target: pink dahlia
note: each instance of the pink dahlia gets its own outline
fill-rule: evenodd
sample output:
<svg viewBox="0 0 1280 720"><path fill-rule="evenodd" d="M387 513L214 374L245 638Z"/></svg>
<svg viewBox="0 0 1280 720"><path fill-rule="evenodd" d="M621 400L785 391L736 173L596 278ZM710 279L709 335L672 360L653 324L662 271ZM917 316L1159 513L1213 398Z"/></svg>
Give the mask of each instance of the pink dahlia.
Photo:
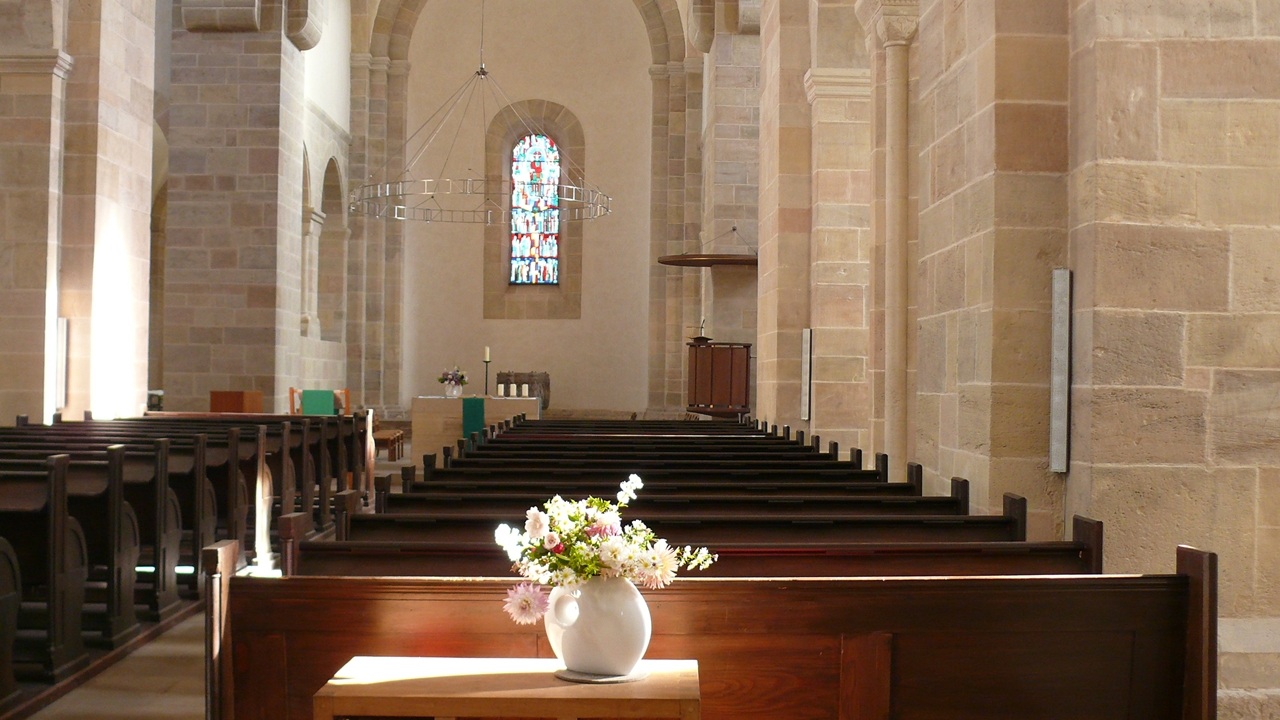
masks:
<svg viewBox="0 0 1280 720"><path fill-rule="evenodd" d="M518 624L535 624L545 615L549 607L549 599L542 586L529 582L524 582L508 590L504 608L514 621Z"/></svg>

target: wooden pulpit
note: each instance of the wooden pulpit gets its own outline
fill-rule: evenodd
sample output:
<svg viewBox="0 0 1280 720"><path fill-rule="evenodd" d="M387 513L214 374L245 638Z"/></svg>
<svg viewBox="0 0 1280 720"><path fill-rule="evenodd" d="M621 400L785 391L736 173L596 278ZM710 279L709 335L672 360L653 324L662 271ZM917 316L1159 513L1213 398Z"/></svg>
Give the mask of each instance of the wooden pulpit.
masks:
<svg viewBox="0 0 1280 720"><path fill-rule="evenodd" d="M707 338L698 337L689 342L687 408L688 412L721 417L736 417L750 412L750 344L738 343L712 342Z"/></svg>

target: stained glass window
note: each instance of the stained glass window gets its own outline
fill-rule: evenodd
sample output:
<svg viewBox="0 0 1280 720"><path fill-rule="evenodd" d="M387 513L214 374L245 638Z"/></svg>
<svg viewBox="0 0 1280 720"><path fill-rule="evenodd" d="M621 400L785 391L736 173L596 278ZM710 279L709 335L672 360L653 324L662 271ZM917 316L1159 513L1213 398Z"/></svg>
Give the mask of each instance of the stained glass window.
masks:
<svg viewBox="0 0 1280 720"><path fill-rule="evenodd" d="M560 213L558 202L558 188L561 170L559 149L551 139L543 135L533 134L525 137L517 143L513 150L512 162L511 243L511 284L558 284L558 248Z"/></svg>

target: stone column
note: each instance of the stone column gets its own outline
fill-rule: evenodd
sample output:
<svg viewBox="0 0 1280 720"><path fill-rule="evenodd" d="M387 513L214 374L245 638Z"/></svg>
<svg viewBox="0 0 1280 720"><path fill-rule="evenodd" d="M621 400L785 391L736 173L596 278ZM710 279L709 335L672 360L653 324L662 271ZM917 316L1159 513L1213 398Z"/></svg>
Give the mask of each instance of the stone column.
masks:
<svg viewBox="0 0 1280 720"><path fill-rule="evenodd" d="M377 407L384 404L384 343L386 248L387 222L379 220L365 222L365 248L364 265L366 282L362 312L364 329L363 360L363 375L360 379L360 405L367 407ZM367 145L368 151L369 172L377 177L388 177L384 164L388 157L388 73L391 61L384 57L373 57L369 67L369 101Z"/></svg>
<svg viewBox="0 0 1280 720"><path fill-rule="evenodd" d="M811 199L811 135L810 108L804 93L804 77L810 66L810 32L807 0L765 0L761 13L761 134L757 368L758 416L769 422L800 428L801 337L809 322Z"/></svg>
<svg viewBox="0 0 1280 720"><path fill-rule="evenodd" d="M353 405L363 405L363 379L366 372L365 349L367 342L365 331L365 309L367 238L370 228L381 221L357 213L350 213L348 220L351 234L347 246L346 279L345 336L347 356L347 387L351 391ZM372 58L369 54L353 53L351 66L352 80L351 146L348 188L353 189L368 182L370 174L377 166L370 166L369 149L370 115L370 69Z"/></svg>
<svg viewBox="0 0 1280 720"><path fill-rule="evenodd" d="M669 173L668 149L669 141L670 74L667 65L653 65L650 69L653 86L651 209L650 285L649 292L649 409L660 410L666 408L668 395L668 320L667 316L668 296L667 286L671 272L670 268L658 264L658 258L667 254L667 216Z"/></svg>
<svg viewBox="0 0 1280 720"><path fill-rule="evenodd" d="M112 0L94 0L70 5L68 49L77 59L68 84L65 169L64 232L60 278L61 315L70 319L67 405L63 412L76 417L89 408L100 418L137 414L147 395L146 355L149 322L150 228L153 131L155 8Z"/></svg>
<svg viewBox="0 0 1280 720"><path fill-rule="evenodd" d="M760 39L758 33L744 35L730 16L737 9L724 2L716 3L717 29L705 60L704 77L705 93L702 132L702 219L699 244L706 253L754 253L758 249L760 74ZM707 334L719 341L756 343L757 270L747 267L716 267L702 272L702 308L699 316L707 320Z"/></svg>
<svg viewBox="0 0 1280 720"><path fill-rule="evenodd" d="M322 334L319 318L319 267L320 237L324 229L325 213L309 207L304 207L302 233L302 265L300 314L301 318L301 336L311 338L320 338Z"/></svg>
<svg viewBox="0 0 1280 720"><path fill-rule="evenodd" d="M871 77L868 68L814 68L805 77L805 89L811 106L813 135L813 233L811 250L812 406L810 429L824 439L838 441L842 448L870 448L871 387L868 364L870 348L868 303L871 263L870 211L871 197Z"/></svg>
<svg viewBox="0 0 1280 720"><path fill-rule="evenodd" d="M910 44L917 30L917 21L913 14L882 14L875 27L884 45L885 61L885 243L885 440L884 447L890 458L890 477L900 481L904 478L908 457L908 284L909 182L910 174L908 108L910 100L909 77Z"/></svg>
<svg viewBox="0 0 1280 720"><path fill-rule="evenodd" d="M165 289L165 407L175 410L206 410L210 389L261 390L272 411L287 403L287 388L298 378L300 344L299 321L301 184L294 179L302 177L302 74L300 53L284 36L284 9L279 2L263 2L260 17L247 16L228 26L194 24L189 5L175 21L170 126L170 166Z"/></svg>
<svg viewBox="0 0 1280 720"><path fill-rule="evenodd" d="M72 64L71 57L60 50L0 47L0 107L6 112L0 121L5 140L0 146L0 209L5 219L0 226L0 283L0 336L5 339L0 352L0 423L9 424L18 413L49 422L55 410L57 356L58 274L63 153L63 118L66 83Z"/></svg>

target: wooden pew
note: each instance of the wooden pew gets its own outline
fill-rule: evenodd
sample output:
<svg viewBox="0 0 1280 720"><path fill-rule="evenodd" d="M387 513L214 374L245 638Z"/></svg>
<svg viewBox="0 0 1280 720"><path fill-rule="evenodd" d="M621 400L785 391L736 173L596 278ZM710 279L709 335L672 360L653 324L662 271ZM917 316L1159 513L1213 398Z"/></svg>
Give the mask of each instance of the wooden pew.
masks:
<svg viewBox="0 0 1280 720"><path fill-rule="evenodd" d="M1006 493L1004 514L997 516L866 516L810 513L801 515L773 512L733 517L707 517L700 513L650 510L644 519L646 525L675 545L707 545L713 548L717 543L854 542L999 542L1022 541L1026 540L1026 500ZM448 511L409 513L362 514L351 518L350 540L486 542L492 539L495 526L504 519L488 512ZM523 513L505 520L514 523L523 518Z"/></svg>
<svg viewBox="0 0 1280 720"><path fill-rule="evenodd" d="M68 515L66 486L69 456L61 455L48 458L44 473L4 472L0 489L0 535L12 546L21 569L23 604L18 621L19 635L14 652L14 666L20 677L44 681L59 681L87 665L89 660L81 636L81 618L87 569L85 540L78 522ZM21 631L34 631L28 637Z"/></svg>
<svg viewBox="0 0 1280 720"><path fill-rule="evenodd" d="M12 545L0 536L0 712L4 711L6 701L15 696L19 689L13 670L13 651L16 638L19 613L21 602L21 573L17 556Z"/></svg>
<svg viewBox="0 0 1280 720"><path fill-rule="evenodd" d="M707 720L801 718L988 718L1181 720L1216 716L1216 555L1179 547L1176 575L839 579L679 579L666 590L646 594L654 625L649 657L698 659L702 677L702 713ZM411 655L551 657L542 627L514 625L501 609L510 580L300 577L273 579L236 577L230 583L228 625L234 662L223 666L232 673L233 691L212 701L241 720L311 718L311 696L353 655Z"/></svg>
<svg viewBox="0 0 1280 720"><path fill-rule="evenodd" d="M715 548L720 560L696 577L837 577L1017 575L1102 573L1103 523L1078 516L1074 518L1074 541L1064 542L924 543L825 543L787 543L765 546L749 544L721 544ZM291 565L297 574L311 576L457 576L515 577L510 559L495 543L341 541L300 543L298 556Z"/></svg>
<svg viewBox="0 0 1280 720"><path fill-rule="evenodd" d="M741 513L759 515L777 512L792 514L887 515L967 515L969 511L969 489L967 479L952 479L950 496L927 497L919 496L889 497L838 490L815 489L802 491L785 488L742 493L736 488L722 488L712 491L700 488L648 488L627 508L627 515L634 517L660 517L667 511L677 510L682 516L719 517ZM429 512L436 510L487 512L495 516L519 516L529 507L542 504L551 495L546 488L499 487L491 489L458 489L448 492L437 489L425 493L389 494L384 504L385 512L396 513Z"/></svg>
<svg viewBox="0 0 1280 720"><path fill-rule="evenodd" d="M501 483L528 482L549 485L561 480L596 483L600 486L611 485L615 488L633 472L641 474L647 486L656 481L711 483L715 481L731 484L755 483L764 484L787 484L792 482L871 483L888 483L887 470L865 470L844 462L844 467L833 469L796 468L788 465L780 469L729 469L718 467L690 470L659 466L638 470L627 467L611 469L563 467L526 468L522 467L457 467L435 468L429 464L425 465L422 483L429 485L437 483L496 481Z"/></svg>
<svg viewBox="0 0 1280 720"><path fill-rule="evenodd" d="M338 478L337 490L355 489L372 501L373 471L376 453L372 435L373 415L371 410L361 410L345 416L308 416L277 414L148 412L145 418L197 420L201 421L266 423L307 420L321 423L323 427L322 436L327 447L327 460L317 460L317 467L323 467L320 463L327 462L329 472L320 475Z"/></svg>
<svg viewBox="0 0 1280 720"><path fill-rule="evenodd" d="M168 485L168 470L169 440L159 439L152 442L150 450L139 453L126 453L122 468L124 499L129 504L136 519L140 551L135 563L154 568L150 572L140 573L136 586L139 599L146 605L145 620L161 621L181 609L176 570L179 561L182 538L181 508L175 492ZM0 456L35 461L59 450L77 461L109 461L108 450L110 446L105 444L68 446L54 443L42 450L30 444L5 444L0 441ZM127 622L126 618L116 615L116 622Z"/></svg>
<svg viewBox="0 0 1280 720"><path fill-rule="evenodd" d="M118 445L108 448L104 460L70 459L67 478L68 511L71 517L78 521L85 536L90 584L86 589L86 604L83 616L83 630L100 633L100 642L110 648L118 647L138 635L140 627L135 608L136 568L138 564L141 538L137 516L125 499L125 448ZM0 472L40 472L46 461L4 459L0 452ZM5 477L0 473L0 484Z"/></svg>
<svg viewBox="0 0 1280 720"><path fill-rule="evenodd" d="M242 438L237 427L207 435L203 433L169 438L168 479L182 511L182 527L191 531L193 537L182 558L198 570L183 582L188 595L198 595L204 574L198 572L200 557L193 549L206 545L217 537L245 538L248 495L246 476L256 478L257 437ZM0 449L32 451L39 456L66 451L78 456L83 453L102 452L111 444L123 444L131 455L154 452L155 433L109 427L96 428L78 423L62 423L54 426L25 426L20 433L0 429ZM149 460L140 466L127 459L126 474L146 473Z"/></svg>

